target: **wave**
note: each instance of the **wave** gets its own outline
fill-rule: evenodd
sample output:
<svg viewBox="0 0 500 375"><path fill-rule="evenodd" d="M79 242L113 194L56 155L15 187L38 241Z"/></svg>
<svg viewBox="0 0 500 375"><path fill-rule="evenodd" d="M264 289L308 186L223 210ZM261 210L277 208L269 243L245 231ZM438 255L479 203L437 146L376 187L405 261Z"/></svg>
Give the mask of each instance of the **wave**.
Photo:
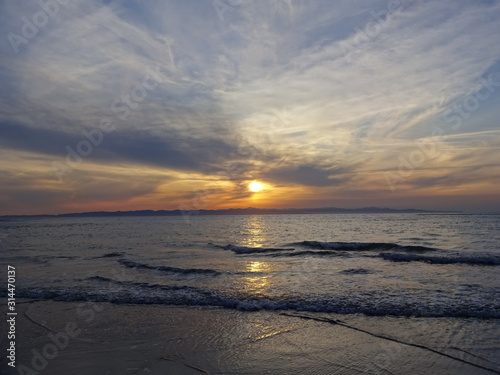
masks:
<svg viewBox="0 0 500 375"><path fill-rule="evenodd" d="M345 274L370 274L374 273L374 271L367 269L359 268L357 269L349 269L341 271L338 273Z"/></svg>
<svg viewBox="0 0 500 375"><path fill-rule="evenodd" d="M309 250L304 251L282 252L271 254L265 254L266 256L275 257L290 257L311 256L327 256L348 257L352 256L348 252L340 251L333 251L327 250L319 251Z"/></svg>
<svg viewBox="0 0 500 375"><path fill-rule="evenodd" d="M411 252L423 252L436 251L437 249L425 246L407 245L401 245L393 243L380 243L370 242L366 243L358 242L331 242L309 241L303 241L290 244L314 249L327 250L357 251L376 251L387 250Z"/></svg>
<svg viewBox="0 0 500 375"><path fill-rule="evenodd" d="M252 247L240 246L229 244L224 246L218 245L213 245L212 243L212 246L226 250L230 250L238 254L262 253L272 252L287 251L291 251L296 250L293 248L272 248L256 247Z"/></svg>
<svg viewBox="0 0 500 375"><path fill-rule="evenodd" d="M209 269L187 268L189 269L173 267L165 266L153 266L124 259L119 259L118 262L122 265L129 268L146 269L154 270L162 272L170 273L174 273L187 275L188 274L197 274L218 275L222 273L215 270Z"/></svg>
<svg viewBox="0 0 500 375"><path fill-rule="evenodd" d="M40 256L29 256L18 255L14 256L10 256L8 257L10 264L17 263L15 262L24 263L47 264L49 263L49 259L53 258L52 257Z"/></svg>
<svg viewBox="0 0 500 375"><path fill-rule="evenodd" d="M447 251L431 247L414 245L402 245L394 243L358 242L331 242L309 241L304 241L287 244L299 248L283 248L285 247L273 248L268 247L256 248L248 247L229 244L225 246L212 245L216 247L232 251L238 254L261 254L262 256L277 257L297 257L308 256L323 257L327 256L350 257L357 252L361 253L366 252L380 252L377 254L364 256L379 258L389 261L396 262L406 262L417 261L432 264L461 264L491 266L500 265L500 257L493 255L477 254L479 255L460 254L456 255L446 254ZM431 251L434 255L423 255ZM307 248L310 250L300 250L300 248Z"/></svg>
<svg viewBox="0 0 500 375"><path fill-rule="evenodd" d="M383 259L395 262L407 262L416 261L434 264L465 264L472 265L495 266L500 265L500 257L483 255L484 256L471 256L461 255L453 257L449 256L429 256L412 254L396 253L383 253L379 254Z"/></svg>
<svg viewBox="0 0 500 375"><path fill-rule="evenodd" d="M422 246L408 245L404 246L393 243L379 243L339 242L302 241L289 244L287 245L298 246L312 249L325 251L329 250L336 251L380 251L387 250L411 252L421 252L419 253L438 250L430 247ZM241 246L230 244L224 246L220 245L209 244L212 246L223 249L232 251L238 254L280 253L287 251L286 255L290 256L299 255L308 255L309 253L301 252L293 252L296 250L294 247L290 248L284 247L253 247ZM318 252L309 254L320 255ZM335 255L332 251L330 254Z"/></svg>
<svg viewBox="0 0 500 375"><path fill-rule="evenodd" d="M240 246L231 244L225 245L216 245L209 243L212 246L226 250L230 250L238 254L251 254L274 253L281 253L272 256L289 256L312 255L336 255L334 251L380 251L387 250L411 252L421 252L436 251L437 249L429 247L423 246L408 245L404 246L393 243L379 243L339 242L302 241L288 244L288 245L308 248L316 250L321 250L322 254L319 252L296 251L295 247L254 247ZM332 252L324 252L329 250Z"/></svg>
<svg viewBox="0 0 500 375"><path fill-rule="evenodd" d="M363 255L366 256L376 258L381 258L388 261L397 262L410 262L414 261L423 262L431 264L464 264L471 265L494 266L500 265L500 257L493 255L479 255L477 256L461 255L454 256L446 255L441 256L437 255L430 256L417 254L397 252L383 252L375 255ZM330 250L325 250L317 251L309 250L307 251L283 252L272 254L265 254L266 256L273 257L299 257L304 256L327 257L333 256L336 257L353 257L348 251Z"/></svg>
<svg viewBox="0 0 500 375"><path fill-rule="evenodd" d="M123 256L126 253L122 252L110 252L112 253L108 253L101 256L95 257L92 259L106 258L110 258Z"/></svg>
<svg viewBox="0 0 500 375"><path fill-rule="evenodd" d="M245 311L268 310L320 312L342 314L362 314L374 316L450 317L500 319L500 300L486 296L479 297L475 300L467 300L467 304L460 299L443 298L429 303L429 299L404 294L387 296L384 291L352 295L295 297L260 297L243 293L229 293L198 287L178 285L163 285L126 281L120 281L98 276L87 279L98 284L87 289L78 288L56 288L18 289L18 298L41 299L72 302L83 301L108 302L118 304L147 304L201 306L209 306L236 309ZM0 296L7 293L3 291Z"/></svg>

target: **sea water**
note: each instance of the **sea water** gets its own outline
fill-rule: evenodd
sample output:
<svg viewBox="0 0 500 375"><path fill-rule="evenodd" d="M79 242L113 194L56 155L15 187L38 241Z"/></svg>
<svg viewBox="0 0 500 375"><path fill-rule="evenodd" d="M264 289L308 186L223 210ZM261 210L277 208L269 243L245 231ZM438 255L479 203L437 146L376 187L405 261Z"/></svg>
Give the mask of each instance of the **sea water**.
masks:
<svg viewBox="0 0 500 375"><path fill-rule="evenodd" d="M0 246L2 267L12 266L16 268L16 298L66 301L100 301L118 304L146 304L212 306L243 310L302 311L326 313L397 316L475 318L500 319L500 285L498 275L500 264L500 216L489 215L385 214L300 214L294 215L259 215L131 217L58 217L4 219L0 221Z"/></svg>

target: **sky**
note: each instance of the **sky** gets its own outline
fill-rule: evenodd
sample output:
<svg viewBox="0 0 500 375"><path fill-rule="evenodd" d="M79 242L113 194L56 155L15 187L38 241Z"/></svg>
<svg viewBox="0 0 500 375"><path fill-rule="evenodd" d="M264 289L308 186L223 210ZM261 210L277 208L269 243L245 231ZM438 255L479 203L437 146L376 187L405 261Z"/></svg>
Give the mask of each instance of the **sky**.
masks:
<svg viewBox="0 0 500 375"><path fill-rule="evenodd" d="M500 213L500 43L500 1L352 0L254 0L58 0L23 1L5 0L0 2L0 214L50 214L107 210L174 209L189 210L231 208L337 207L352 208L369 206Z"/></svg>

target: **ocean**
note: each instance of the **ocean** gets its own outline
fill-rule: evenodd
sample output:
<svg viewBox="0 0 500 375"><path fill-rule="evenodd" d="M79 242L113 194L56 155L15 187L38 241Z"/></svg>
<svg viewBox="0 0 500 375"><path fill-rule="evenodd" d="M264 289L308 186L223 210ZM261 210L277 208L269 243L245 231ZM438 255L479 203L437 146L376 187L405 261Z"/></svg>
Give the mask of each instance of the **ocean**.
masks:
<svg viewBox="0 0 500 375"><path fill-rule="evenodd" d="M2 267L12 266L16 268L16 298L58 301L85 301L108 302L113 304L207 306L246 311L256 310L346 314L362 314L371 316L428 317L500 319L500 285L498 274L500 263L500 215L414 214L296 214L298 215L198 216L131 217L18 218L0 221Z"/></svg>

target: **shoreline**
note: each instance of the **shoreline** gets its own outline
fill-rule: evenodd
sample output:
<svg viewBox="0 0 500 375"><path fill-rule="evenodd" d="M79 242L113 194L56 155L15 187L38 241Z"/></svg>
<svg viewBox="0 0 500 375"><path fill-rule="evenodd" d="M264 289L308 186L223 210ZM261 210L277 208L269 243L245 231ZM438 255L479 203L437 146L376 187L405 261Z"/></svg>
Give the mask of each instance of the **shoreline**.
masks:
<svg viewBox="0 0 500 375"><path fill-rule="evenodd" d="M500 373L500 365L494 362L500 353L496 338L500 330L500 321L452 318L423 318L377 317L298 312L260 311L249 312L219 308L205 307L150 305L115 305L110 303L37 301L19 299L16 338L16 370L6 366L6 360L1 361L6 375L22 373L59 375L71 373L75 375L100 374L262 374L266 373L281 374L382 374L386 373L425 374L485 374ZM6 321L2 326L2 349L6 348ZM5 299L0 299L5 306Z"/></svg>

